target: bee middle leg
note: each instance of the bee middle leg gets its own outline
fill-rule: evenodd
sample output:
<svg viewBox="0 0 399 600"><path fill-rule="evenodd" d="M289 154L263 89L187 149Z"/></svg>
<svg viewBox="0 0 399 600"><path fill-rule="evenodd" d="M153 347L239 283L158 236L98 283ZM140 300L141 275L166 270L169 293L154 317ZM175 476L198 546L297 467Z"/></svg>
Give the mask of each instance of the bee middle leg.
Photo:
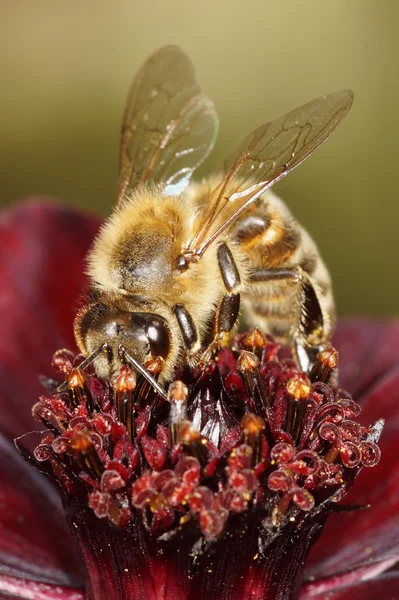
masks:
<svg viewBox="0 0 399 600"><path fill-rule="evenodd" d="M214 321L214 336L213 340L204 353L201 359L201 363L206 363L211 359L212 355L220 346L234 327L237 321L240 307L240 295L238 291L241 285L241 277L233 256L227 244L223 242L219 247L217 253L218 262L220 271L226 291L218 305Z"/></svg>
<svg viewBox="0 0 399 600"><path fill-rule="evenodd" d="M241 286L241 279L239 271L233 256L227 244L223 242L219 247L217 253L219 267L220 271L226 291L219 304L216 315L215 324L215 331L216 337L220 337L230 332L236 323L238 317L240 305L240 295L238 291Z"/></svg>

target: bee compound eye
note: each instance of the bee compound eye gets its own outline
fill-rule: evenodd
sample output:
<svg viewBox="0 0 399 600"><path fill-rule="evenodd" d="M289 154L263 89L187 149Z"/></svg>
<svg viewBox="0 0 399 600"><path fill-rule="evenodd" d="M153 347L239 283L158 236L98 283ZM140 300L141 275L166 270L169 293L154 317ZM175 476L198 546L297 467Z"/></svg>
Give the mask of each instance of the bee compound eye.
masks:
<svg viewBox="0 0 399 600"><path fill-rule="evenodd" d="M170 343L169 330L165 321L160 317L153 316L147 320L147 338L149 342L152 355L165 358L169 355Z"/></svg>

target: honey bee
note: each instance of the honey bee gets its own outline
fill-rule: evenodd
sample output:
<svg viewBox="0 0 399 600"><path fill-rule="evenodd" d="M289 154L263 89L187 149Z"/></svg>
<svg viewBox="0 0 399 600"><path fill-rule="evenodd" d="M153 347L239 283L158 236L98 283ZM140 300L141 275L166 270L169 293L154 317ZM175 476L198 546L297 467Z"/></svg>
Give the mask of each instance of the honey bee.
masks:
<svg viewBox="0 0 399 600"><path fill-rule="evenodd" d="M352 92L343 91L319 98L255 129L234 148L207 179L199 183L190 182L192 174L208 155L214 143L218 126L214 105L200 90L191 61L177 46L166 46L148 58L134 79L128 98L121 132L120 167L116 208L101 229L88 255L88 274L92 284L87 304L77 313L74 324L76 343L101 378L110 379L117 374L123 362L130 363L165 395L159 384L171 379L176 367L184 363L194 365L207 360L220 345L229 342L238 320L240 304L244 306L248 321L292 346L301 368L308 371L317 351L328 345L334 322L334 303L330 277L315 243L285 205L269 188L305 160L327 139L347 113L352 103ZM149 360L159 361L158 385L148 368Z"/></svg>

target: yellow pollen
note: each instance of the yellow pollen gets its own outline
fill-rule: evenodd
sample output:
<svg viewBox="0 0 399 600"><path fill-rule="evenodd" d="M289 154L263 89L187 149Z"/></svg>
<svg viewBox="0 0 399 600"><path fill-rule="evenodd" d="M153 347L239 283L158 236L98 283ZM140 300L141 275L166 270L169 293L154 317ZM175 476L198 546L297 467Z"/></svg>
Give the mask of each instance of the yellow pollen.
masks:
<svg viewBox="0 0 399 600"><path fill-rule="evenodd" d="M245 337L243 341L246 346L253 349L261 348L266 344L266 339L262 332L258 328L254 328L253 330L248 333Z"/></svg>
<svg viewBox="0 0 399 600"><path fill-rule="evenodd" d="M327 367L334 370L337 368L338 364L339 354L335 348L331 347L322 351L317 354L317 358L323 367Z"/></svg>
<svg viewBox="0 0 399 600"><path fill-rule="evenodd" d="M162 370L163 362L164 362L162 358L163 357L158 356L157 357L149 359L149 360L145 362L145 366L148 371L154 376L158 375Z"/></svg>
<svg viewBox="0 0 399 600"><path fill-rule="evenodd" d="M259 360L252 352L242 351L239 356L237 362L237 367L239 371L252 371L256 369L259 365Z"/></svg>
<svg viewBox="0 0 399 600"><path fill-rule="evenodd" d="M85 453L92 447L92 443L89 437L82 432L77 432L71 441L72 442L71 447L76 451L84 454Z"/></svg>
<svg viewBox="0 0 399 600"><path fill-rule="evenodd" d="M265 422L263 418L252 413L248 413L242 417L241 422L241 427L245 435L251 435L260 436L261 431L265 429Z"/></svg>
<svg viewBox="0 0 399 600"><path fill-rule="evenodd" d="M77 368L73 368L70 372L67 378L68 388L71 389L81 387L85 384L86 380L84 373Z"/></svg>
<svg viewBox="0 0 399 600"><path fill-rule="evenodd" d="M161 495L158 494L157 496L150 501L149 506L151 512L156 512L159 508L163 506L163 500L161 496Z"/></svg>
<svg viewBox="0 0 399 600"><path fill-rule="evenodd" d="M168 395L168 400L171 401L173 400L182 402L186 402L188 394L188 390L186 385L182 381L178 380L174 382L169 386Z"/></svg>
<svg viewBox="0 0 399 600"><path fill-rule="evenodd" d="M309 379L303 374L298 374L290 379L287 383L287 390L288 394L297 400L302 400L306 399L309 395L311 388L311 383Z"/></svg>
<svg viewBox="0 0 399 600"><path fill-rule="evenodd" d="M121 393L127 393L135 390L136 384L136 376L134 372L130 370L125 364L121 369L119 375L114 379L113 386L114 390Z"/></svg>

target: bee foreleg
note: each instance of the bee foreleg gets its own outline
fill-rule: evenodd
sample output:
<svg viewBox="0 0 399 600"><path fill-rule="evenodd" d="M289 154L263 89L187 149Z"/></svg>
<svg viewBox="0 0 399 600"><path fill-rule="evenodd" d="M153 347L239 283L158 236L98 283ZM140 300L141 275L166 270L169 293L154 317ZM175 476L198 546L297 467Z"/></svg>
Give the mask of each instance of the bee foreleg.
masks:
<svg viewBox="0 0 399 600"><path fill-rule="evenodd" d="M227 293L222 298L217 309L215 321L215 332L216 336L215 341L223 338L223 334L229 333L233 328L237 320L240 306L240 295L238 292L241 286L241 279L239 271L231 251L225 242L219 245L217 253L219 267L225 288Z"/></svg>
<svg viewBox="0 0 399 600"><path fill-rule="evenodd" d="M180 330L185 348L191 353L195 353L199 348L199 337L197 328L193 319L191 315L184 306L183 304L175 304L172 309L176 317Z"/></svg>

